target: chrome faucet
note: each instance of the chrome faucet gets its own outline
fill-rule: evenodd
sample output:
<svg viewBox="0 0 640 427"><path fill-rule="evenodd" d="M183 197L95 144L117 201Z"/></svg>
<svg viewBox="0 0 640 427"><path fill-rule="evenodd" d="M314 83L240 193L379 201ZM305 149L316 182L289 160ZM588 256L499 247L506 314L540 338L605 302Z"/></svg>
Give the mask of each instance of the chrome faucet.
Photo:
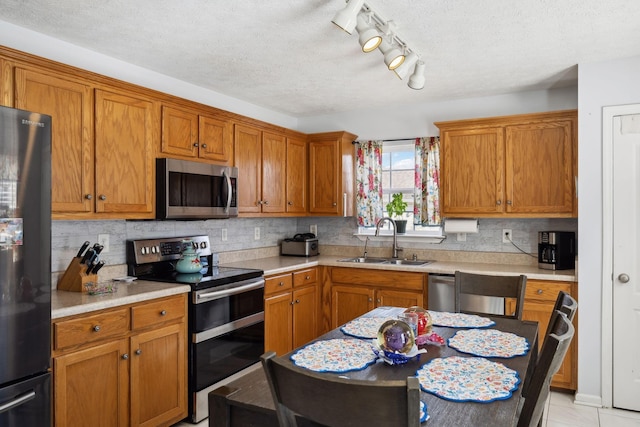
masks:
<svg viewBox="0 0 640 427"><path fill-rule="evenodd" d="M376 223L376 227L375 236L379 236L380 227L384 222L388 220L392 226L393 230L393 259L398 258L398 251L402 251L402 248L398 247L397 242L397 234L396 223L391 218L387 217L383 217Z"/></svg>

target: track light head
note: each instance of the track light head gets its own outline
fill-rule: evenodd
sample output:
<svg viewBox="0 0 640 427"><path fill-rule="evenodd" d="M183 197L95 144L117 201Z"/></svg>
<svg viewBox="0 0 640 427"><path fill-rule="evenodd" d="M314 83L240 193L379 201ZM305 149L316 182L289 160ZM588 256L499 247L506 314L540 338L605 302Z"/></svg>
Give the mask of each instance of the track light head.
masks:
<svg viewBox="0 0 640 427"><path fill-rule="evenodd" d="M399 66L393 70L397 76L401 79L405 79L414 69L414 67L419 58L415 52L411 51L405 58L404 62Z"/></svg>
<svg viewBox="0 0 640 427"><path fill-rule="evenodd" d="M349 0L346 6L334 16L332 22L339 27L345 31L351 35L357 23L357 17L364 3L364 0Z"/></svg>
<svg viewBox="0 0 640 427"><path fill-rule="evenodd" d="M423 89L425 82L425 63L421 60L417 60L414 71L409 80L408 85L411 88L417 90Z"/></svg>
<svg viewBox="0 0 640 427"><path fill-rule="evenodd" d="M383 39L378 49L383 53L385 63L389 70L393 70L401 65L404 61L405 57L402 51L398 47L393 45L389 42Z"/></svg>
<svg viewBox="0 0 640 427"><path fill-rule="evenodd" d="M359 44L361 45L363 52L367 53L377 49L381 42L382 38L375 26L371 24L371 13L360 13L357 18L356 30L359 35Z"/></svg>

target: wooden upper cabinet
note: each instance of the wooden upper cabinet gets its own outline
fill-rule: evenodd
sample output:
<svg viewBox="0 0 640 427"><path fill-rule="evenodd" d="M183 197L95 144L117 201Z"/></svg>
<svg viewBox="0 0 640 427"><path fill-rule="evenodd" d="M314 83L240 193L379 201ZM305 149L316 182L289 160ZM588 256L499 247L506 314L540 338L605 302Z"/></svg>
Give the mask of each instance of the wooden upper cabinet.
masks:
<svg viewBox="0 0 640 427"><path fill-rule="evenodd" d="M354 164L355 152L352 142L356 139L355 135L345 132L332 132L328 133L313 134L308 136L309 150L309 210L310 214L345 216L353 216L355 210L354 189L355 185Z"/></svg>
<svg viewBox="0 0 640 427"><path fill-rule="evenodd" d="M219 119L211 116L203 115L188 110L164 105L162 109L162 126L161 153L188 158L197 158L209 160L222 164L229 164L233 158L232 123L228 120Z"/></svg>
<svg viewBox="0 0 640 427"><path fill-rule="evenodd" d="M577 205L575 183L577 175L577 112L572 110L555 112L436 123L441 132L441 196L443 217L577 217Z"/></svg>
<svg viewBox="0 0 640 427"><path fill-rule="evenodd" d="M286 196L286 139L283 135L267 132L250 126L235 124L235 165L239 170L240 176L238 180L238 205L239 213L284 213Z"/></svg>
<svg viewBox="0 0 640 427"><path fill-rule="evenodd" d="M96 90L95 163L96 187L96 212L113 213L123 213L152 214L154 206L154 176L153 163L154 143L157 139L154 126L155 120L154 105L152 101L114 92Z"/></svg>
<svg viewBox="0 0 640 427"><path fill-rule="evenodd" d="M15 107L21 109L42 113L52 116L52 213L55 219L57 213L89 213L93 212L94 178L93 123L93 98L91 86L81 82L57 77L41 71L19 67L15 69Z"/></svg>
<svg viewBox="0 0 640 427"><path fill-rule="evenodd" d="M306 214L308 208L308 155L307 144L305 140L300 138L287 138L286 149L286 213Z"/></svg>

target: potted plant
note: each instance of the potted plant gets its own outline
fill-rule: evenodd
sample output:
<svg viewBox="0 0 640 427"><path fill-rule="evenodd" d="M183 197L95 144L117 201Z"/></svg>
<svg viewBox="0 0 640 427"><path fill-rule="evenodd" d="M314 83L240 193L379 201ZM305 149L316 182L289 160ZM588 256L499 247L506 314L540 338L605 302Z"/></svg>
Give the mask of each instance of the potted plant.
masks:
<svg viewBox="0 0 640 427"><path fill-rule="evenodd" d="M394 193L390 202L386 204L386 209L389 215L394 221L396 224L396 230L398 234L404 234L406 230L406 226L407 220L402 218L408 205L406 202L404 202L402 193Z"/></svg>

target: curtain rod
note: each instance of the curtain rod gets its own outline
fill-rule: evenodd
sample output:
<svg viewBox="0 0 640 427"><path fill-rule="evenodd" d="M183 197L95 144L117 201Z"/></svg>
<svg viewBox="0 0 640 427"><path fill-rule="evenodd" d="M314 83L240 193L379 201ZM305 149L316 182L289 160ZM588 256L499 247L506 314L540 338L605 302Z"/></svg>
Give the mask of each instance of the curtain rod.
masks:
<svg viewBox="0 0 640 427"><path fill-rule="evenodd" d="M386 142L407 141L416 141L414 140L421 137L415 137L413 138L407 138L389 139L385 139L379 141ZM358 142L359 141L356 140L352 141L352 144L357 144Z"/></svg>

